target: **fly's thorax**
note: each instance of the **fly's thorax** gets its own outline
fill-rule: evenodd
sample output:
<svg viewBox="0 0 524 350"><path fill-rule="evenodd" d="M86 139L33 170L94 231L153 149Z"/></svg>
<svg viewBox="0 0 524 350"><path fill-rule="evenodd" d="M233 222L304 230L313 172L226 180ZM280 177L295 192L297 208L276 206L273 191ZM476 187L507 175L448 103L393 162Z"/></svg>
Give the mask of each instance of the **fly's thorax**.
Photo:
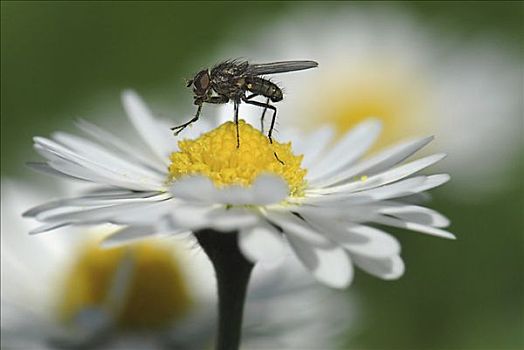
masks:
<svg viewBox="0 0 524 350"><path fill-rule="evenodd" d="M259 77L252 76L252 77L245 77L246 86L245 84L247 90L255 94L258 94L269 98L273 102L277 102L282 100L283 98L282 90L274 83L266 79Z"/></svg>
<svg viewBox="0 0 524 350"><path fill-rule="evenodd" d="M238 85L237 79L233 79L227 78L223 76L212 77L212 83L211 83L213 91L220 95L228 96L231 100L242 90Z"/></svg>

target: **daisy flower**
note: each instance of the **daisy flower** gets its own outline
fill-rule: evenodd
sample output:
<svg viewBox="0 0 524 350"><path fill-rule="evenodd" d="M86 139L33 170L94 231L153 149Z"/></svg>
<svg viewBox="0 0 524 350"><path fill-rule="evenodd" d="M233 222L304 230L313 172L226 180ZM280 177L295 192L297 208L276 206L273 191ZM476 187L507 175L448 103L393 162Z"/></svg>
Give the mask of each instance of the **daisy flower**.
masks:
<svg viewBox="0 0 524 350"><path fill-rule="evenodd" d="M45 193L25 184L2 179L2 243L1 247L2 287L2 348L21 349L90 349L201 349L209 347L213 342L216 314L212 305L215 301L215 287L211 265L202 251L189 240L144 240L123 246L103 249L96 242L117 229L111 225L99 225L90 229L70 227L59 230L52 235L32 237L23 234L36 224L20 218L19 214L22 209L41 201L52 193L71 192L61 190ZM351 324L349 299L343 295L315 286L310 278L299 270L296 261L290 259L279 269L262 269L255 274L247 300L244 330L246 349L274 348L331 349L337 346L337 337ZM318 318L327 320L321 323L315 322Z"/></svg>
<svg viewBox="0 0 524 350"><path fill-rule="evenodd" d="M35 168L44 172L86 181L98 186L85 195L57 200L30 209L24 214L43 223L31 232L35 234L66 226L110 223L125 226L105 240L106 245L152 236L182 235L212 230L237 234L239 249L249 261L274 263L284 256L287 242L296 256L318 281L335 288L345 288L352 282L354 265L373 275L385 279L396 279L404 273L404 265L400 256L400 245L396 239L375 225L399 227L443 238L455 238L444 229L450 222L437 211L411 203L427 191L450 180L447 174L423 175L419 172L444 158L444 154L436 154L407 162L403 162L431 141L431 137L411 139L394 145L368 158L362 159L378 136L381 128L379 122L373 119L362 122L332 144L333 131L323 127L308 135L293 135L291 142L270 144L265 136L244 121L240 122L240 147L237 148L234 123L228 121L214 128L203 119L179 141L172 135L166 122L156 119L148 108L134 92L128 91L123 94L123 105L141 140L125 140L88 122L80 121L78 125L87 138L57 131L51 138L35 137L35 150L47 160L31 164Z"/></svg>
<svg viewBox="0 0 524 350"><path fill-rule="evenodd" d="M252 61L261 62L301 58L309 58L320 62L320 67L305 74L290 74L279 77L286 88L285 103L278 107L282 127L289 125L307 130L314 130L326 123L334 124L339 138L356 124L371 116L379 118L384 124L384 134L381 139L382 145L415 134L432 134L437 136L436 145L439 149L453 152L446 163L446 169L452 173L454 178L447 193L458 199L475 201L478 197L498 190L508 182L504 180L522 148L522 138L519 126L522 116L522 63L510 55L510 44L502 38L487 38L459 41L449 34L432 31L425 23L420 23L400 7L394 5L374 7L349 4L345 7L315 6L315 11L304 7L250 39L257 46L228 47L223 51L234 58L248 55ZM271 56L278 51L279 57Z"/></svg>

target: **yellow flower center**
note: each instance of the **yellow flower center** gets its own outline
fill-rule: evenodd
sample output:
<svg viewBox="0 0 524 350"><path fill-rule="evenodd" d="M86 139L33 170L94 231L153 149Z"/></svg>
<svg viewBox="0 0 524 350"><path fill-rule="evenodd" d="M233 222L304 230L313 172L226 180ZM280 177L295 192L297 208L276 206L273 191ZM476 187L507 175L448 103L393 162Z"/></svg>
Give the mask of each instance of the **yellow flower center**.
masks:
<svg viewBox="0 0 524 350"><path fill-rule="evenodd" d="M207 133L203 134L195 140L184 140L179 142L180 151L172 153L170 157L169 176L171 181L187 175L204 175L211 179L217 187L222 187L235 184L245 186L250 186L261 173L270 173L278 175L288 183L291 196L301 196L305 187L305 180L306 170L301 167L302 155L296 157L292 152L290 143L280 143L275 141L271 144L266 136L241 119L239 125L240 147L237 147L236 128L234 122L227 122Z"/></svg>
<svg viewBox="0 0 524 350"><path fill-rule="evenodd" d="M66 323L72 322L76 315L83 310L89 308L100 308L108 312L116 319L117 325L121 328L149 328L162 327L182 316L191 304L190 297L183 277L172 250L152 243L144 243L129 245L125 247L112 249L101 249L98 242L91 242L81 250L65 280L63 292L58 309L60 319ZM130 267L126 273L122 274L122 268L127 262L131 262ZM111 296L116 290L116 295Z"/></svg>
<svg viewBox="0 0 524 350"><path fill-rule="evenodd" d="M392 61L373 60L365 63L354 63L354 68L345 70L337 69L327 74L316 85L326 87L321 91L311 92L311 101L330 101L325 103L304 106L310 114L312 118L303 118L309 129L317 128L319 124L330 123L335 126L338 136L342 136L350 129L360 122L370 117L377 117L383 122L383 133L374 148L376 150L401 138L430 131L432 127L429 122L438 118L425 117L431 115L435 109L431 106L432 102L428 93L428 87L421 74L417 74L415 68L407 67ZM306 102L309 96L305 97Z"/></svg>

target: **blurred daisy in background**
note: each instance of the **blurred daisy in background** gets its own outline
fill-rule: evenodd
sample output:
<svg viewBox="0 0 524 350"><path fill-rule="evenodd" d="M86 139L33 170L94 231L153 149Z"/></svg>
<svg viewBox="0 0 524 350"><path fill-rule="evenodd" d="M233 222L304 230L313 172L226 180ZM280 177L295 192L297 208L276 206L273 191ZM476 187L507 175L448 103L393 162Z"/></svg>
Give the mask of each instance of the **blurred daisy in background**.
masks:
<svg viewBox="0 0 524 350"><path fill-rule="evenodd" d="M215 284L212 267L205 255L194 242L175 240L144 240L124 246L104 249L98 244L103 237L116 229L113 225L100 225L92 229L78 228L62 229L50 235L34 236L26 235L33 225L19 216L26 207L51 196L51 191L45 193L25 184L2 180L2 324L2 348L11 349L99 348L114 349L200 349L211 348L215 331ZM291 262L279 269L256 269L245 309L244 342L246 349L275 348L328 349L337 348L337 337L349 327L357 310L350 309L348 297L313 285L310 278L299 271L296 263Z"/></svg>
<svg viewBox="0 0 524 350"><path fill-rule="evenodd" d="M213 129L210 121L202 120L192 128L193 135L212 129L192 140L190 131L182 137L189 137L177 143L165 122L155 117L135 92L128 91L123 94L123 105L133 126L140 137L129 143L85 121L78 125L89 137L83 137L61 132L54 133L52 139L34 137L35 149L46 161L32 164L37 170L74 179L81 179L99 187L81 196L48 202L26 211L24 215L43 223L31 233L41 233L64 226L109 223L124 225L122 229L106 238L105 244L121 243L147 236L182 236L205 229L227 232L238 232L238 245L246 257L253 262L276 262L286 255L288 242L295 255L317 280L331 287L346 288L354 277L354 265L381 279L397 279L404 273L404 264L400 256L400 244L394 237L373 226L380 225L403 228L443 238L454 239L454 235L444 229L450 221L436 211L412 203L413 198L425 197L423 193L450 180L448 174L424 175L417 174L442 159L445 154L436 154L407 162L403 162L430 142L432 137L409 139L385 149L364 161L359 161L380 135L381 123L372 119L363 122L347 133L330 149L332 130L326 127L308 136L290 133L294 142L270 144L267 137L244 121L240 121L240 147L238 147L234 123L226 122Z"/></svg>
<svg viewBox="0 0 524 350"><path fill-rule="evenodd" d="M378 117L384 124L384 135L380 141L387 143L410 135L431 134L436 136L435 148L451 154L446 163L446 170L451 172L454 178L446 193L459 199L475 200L479 196L498 190L506 183L504 179L522 147L521 129L517 128L523 115L521 63L505 52L504 40L466 42L457 40L449 33L431 32L428 27L397 7L385 6L366 8L356 5L349 9L315 8L315 12L297 11L257 36L251 36L252 46L226 47L220 57L245 57L254 63L296 59L311 59L319 62L319 68L299 74L281 75L274 79L285 87L284 103L279 104L279 121L283 128L290 125L312 131L327 123L335 125L339 136L367 117ZM257 118L259 113L255 108L244 114ZM228 107L227 114L232 113Z"/></svg>

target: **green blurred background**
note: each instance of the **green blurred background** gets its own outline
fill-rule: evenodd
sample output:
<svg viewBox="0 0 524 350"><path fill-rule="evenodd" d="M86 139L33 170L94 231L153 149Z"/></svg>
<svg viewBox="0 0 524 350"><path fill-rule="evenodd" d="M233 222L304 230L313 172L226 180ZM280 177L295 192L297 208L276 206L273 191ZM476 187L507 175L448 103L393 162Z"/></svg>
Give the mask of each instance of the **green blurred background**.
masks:
<svg viewBox="0 0 524 350"><path fill-rule="evenodd" d="M320 7L336 11L347 3L239 2L14 2L3 1L1 17L1 164L2 176L32 178L23 162L36 158L31 149L31 136L46 135L57 129L72 129L72 118L79 116L98 119L122 113L119 102L120 90L130 87L139 91L151 105L156 105L169 117L170 108L189 114L192 110L190 93L184 89L183 78L187 77L233 43L237 46L250 43L252 34L269 30L275 21L285 21L290 14L306 7ZM362 302L362 316L348 333L344 349L524 349L523 321L524 299L523 183L524 167L521 155L509 169L511 182L501 190L474 202L457 202L442 189L434 191L434 206L452 219L452 230L459 238L454 242L399 231L395 233L402 243L408 273L397 282L385 282L359 272L349 292ZM393 5L441 34L464 40L499 37L509 44L510 54L522 62L523 48L522 32L523 14L522 2L408 2ZM384 3L358 3L363 7L381 7Z"/></svg>

